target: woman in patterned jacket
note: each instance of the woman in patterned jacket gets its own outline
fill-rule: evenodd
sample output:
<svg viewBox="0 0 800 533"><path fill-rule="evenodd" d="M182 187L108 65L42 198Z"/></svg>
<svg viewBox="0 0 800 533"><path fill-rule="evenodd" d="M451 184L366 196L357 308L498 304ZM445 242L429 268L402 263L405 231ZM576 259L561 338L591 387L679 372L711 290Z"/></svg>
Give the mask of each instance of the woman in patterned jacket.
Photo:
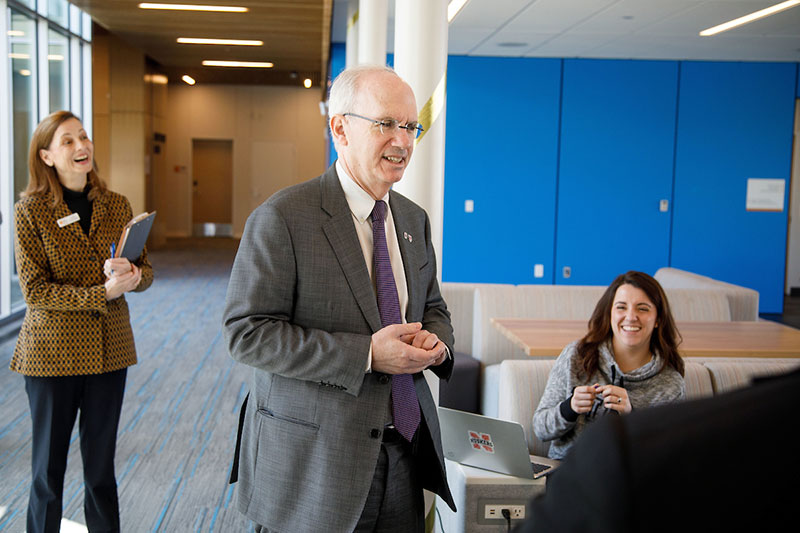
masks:
<svg viewBox="0 0 800 533"><path fill-rule="evenodd" d="M32 415L32 480L27 517L27 532L58 532L61 520L63 484L72 427L80 409L79 433L85 484L85 517L89 531L119 531L119 510L114 465L116 438L128 367L137 361L125 292L146 290L154 276L145 250L133 264L123 258L110 258L110 244L117 242L126 223L133 217L128 199L107 189L97 174L93 161L93 145L79 119L68 111L58 111L45 118L34 131L29 152L29 183L15 207L15 255L20 284L27 308L10 367L23 375Z"/></svg>

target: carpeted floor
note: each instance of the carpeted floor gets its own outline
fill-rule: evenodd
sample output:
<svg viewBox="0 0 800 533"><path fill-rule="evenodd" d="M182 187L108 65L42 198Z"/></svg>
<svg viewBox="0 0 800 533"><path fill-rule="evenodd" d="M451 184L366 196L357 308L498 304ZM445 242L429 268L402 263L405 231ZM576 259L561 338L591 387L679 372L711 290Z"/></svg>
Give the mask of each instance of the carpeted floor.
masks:
<svg viewBox="0 0 800 533"><path fill-rule="evenodd" d="M170 242L167 250L151 252L156 278L149 291L128 296L139 361L129 372L119 432L116 460L123 532L163 531L168 532L244 531L248 525L235 508L232 487L227 482L235 440L238 408L245 394L249 371L229 358L221 333L221 320L229 272L238 242L230 239L195 239ZM0 344L0 531L23 533L30 480L30 446L31 424L22 377L8 369L15 339ZM83 490L81 461L76 429L73 435L64 490L64 518L83 525Z"/></svg>

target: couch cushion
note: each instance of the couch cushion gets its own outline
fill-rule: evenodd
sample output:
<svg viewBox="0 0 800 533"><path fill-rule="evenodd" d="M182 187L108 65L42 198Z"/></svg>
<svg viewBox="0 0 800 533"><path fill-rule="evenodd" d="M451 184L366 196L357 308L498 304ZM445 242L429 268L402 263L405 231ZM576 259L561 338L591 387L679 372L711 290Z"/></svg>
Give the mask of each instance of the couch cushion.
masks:
<svg viewBox="0 0 800 533"><path fill-rule="evenodd" d="M664 288L694 288L719 290L724 293L728 301L732 321L754 321L758 319L759 293L752 289L718 280L691 272L669 267L663 267L658 270L654 276Z"/></svg>
<svg viewBox="0 0 800 533"><path fill-rule="evenodd" d="M531 454L546 456L549 449L549 443L545 443L536 438L532 426L533 415L544 391L550 371L555 363L555 359L540 359L532 360L506 360L499 365L498 386L499 392L497 417L503 419L520 423L523 427L529 450Z"/></svg>
<svg viewBox="0 0 800 533"><path fill-rule="evenodd" d="M502 284L443 282L441 286L441 292L451 315L451 323L454 330L455 342L455 348L457 352L473 356L473 322L474 292L477 287L484 287L488 290L495 286L512 287L514 285Z"/></svg>
<svg viewBox="0 0 800 533"><path fill-rule="evenodd" d="M451 376L448 381L443 380L439 381L439 406L475 413L479 413L480 405L480 379L481 373L480 362L466 354L457 352L454 356L454 364Z"/></svg>
<svg viewBox="0 0 800 533"><path fill-rule="evenodd" d="M482 287L475 290L475 298L473 328L473 355L485 365L495 364L507 359L524 359L528 357L521 348L504 336L491 322L491 318L527 318L588 320L605 287L598 286L536 285L521 285L514 287L498 287L488 290Z"/></svg>
<svg viewBox="0 0 800 533"><path fill-rule="evenodd" d="M705 360L703 364L709 371L715 395L748 386L754 377L786 373L800 365L800 359L787 359L769 358L761 359L750 358L746 359Z"/></svg>
<svg viewBox="0 0 800 533"><path fill-rule="evenodd" d="M686 388L687 398L689 400L713 396L714 392L710 374L707 368L699 363L685 360L685 372L684 379Z"/></svg>
<svg viewBox="0 0 800 533"><path fill-rule="evenodd" d="M719 290L678 288L667 288L665 290L674 319L680 321L731 321L730 307L725 293Z"/></svg>

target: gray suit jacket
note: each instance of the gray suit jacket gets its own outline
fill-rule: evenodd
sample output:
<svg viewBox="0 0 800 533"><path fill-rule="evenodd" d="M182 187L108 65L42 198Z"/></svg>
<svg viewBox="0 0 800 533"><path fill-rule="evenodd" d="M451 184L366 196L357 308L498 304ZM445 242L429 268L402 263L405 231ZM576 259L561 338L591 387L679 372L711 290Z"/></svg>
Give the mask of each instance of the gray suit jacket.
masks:
<svg viewBox="0 0 800 533"><path fill-rule="evenodd" d="M381 430L391 419L389 404L391 377L379 372L365 373L371 337L381 326L375 294L344 194L333 166L320 177L280 191L255 210L248 219L231 274L224 318L224 331L232 358L254 368L248 405L241 419L237 491L239 509L250 519L274 531L352 531L360 515L369 490L381 443ZM452 350L453 338L448 311L439 291L428 217L421 208L398 193L390 192L390 201L408 285L407 322L422 322L424 328L436 334ZM446 478L435 405L422 373L413 376L424 420L415 439L423 486L439 494L454 509ZM431 368L441 378L449 379L453 361Z"/></svg>

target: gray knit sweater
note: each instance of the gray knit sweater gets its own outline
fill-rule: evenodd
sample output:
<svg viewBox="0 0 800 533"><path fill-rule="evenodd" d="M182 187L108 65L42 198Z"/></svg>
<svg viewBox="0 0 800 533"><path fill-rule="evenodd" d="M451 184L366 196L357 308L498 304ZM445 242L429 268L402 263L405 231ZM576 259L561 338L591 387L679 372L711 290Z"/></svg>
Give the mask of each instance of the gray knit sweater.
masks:
<svg viewBox="0 0 800 533"><path fill-rule="evenodd" d="M548 457L562 459L587 424L601 416L616 416L616 413L605 409L598 398L591 413L576 414L569 405L574 388L581 385L600 384L621 385L626 389L633 409L640 409L651 406L678 401L685 398L685 386L683 378L674 368L665 366L662 358L655 353L649 363L628 373L622 374L617 366L613 356L611 340L602 344L599 351L600 355L598 370L590 380L580 380L577 356L577 340L564 348L549 375L546 387L533 418L533 426L536 436L543 441L551 441Z"/></svg>

